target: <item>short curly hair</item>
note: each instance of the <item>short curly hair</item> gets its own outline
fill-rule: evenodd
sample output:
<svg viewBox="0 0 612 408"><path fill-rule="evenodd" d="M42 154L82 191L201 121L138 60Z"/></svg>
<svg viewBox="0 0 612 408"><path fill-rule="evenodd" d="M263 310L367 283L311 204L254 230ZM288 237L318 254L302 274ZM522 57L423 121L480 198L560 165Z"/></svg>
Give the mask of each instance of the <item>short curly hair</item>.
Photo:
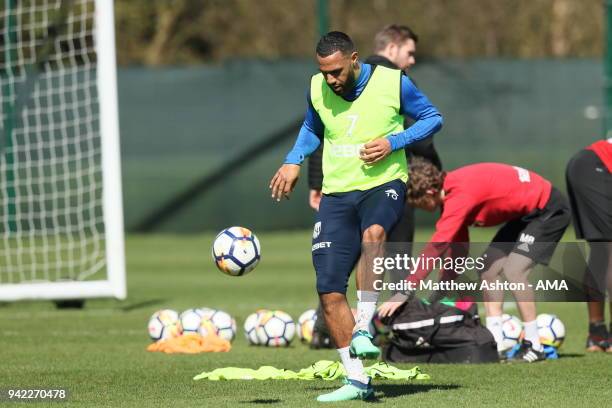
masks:
<svg viewBox="0 0 612 408"><path fill-rule="evenodd" d="M426 159L418 156L413 156L410 161L409 178L407 184L407 200L410 205L417 207L427 196L427 190L441 191L446 173L438 169L433 163Z"/></svg>
<svg viewBox="0 0 612 408"><path fill-rule="evenodd" d="M357 50L351 38L345 33L338 31L332 31L321 37L317 45L316 50L317 55L321 57L326 57L340 51L342 55L350 55Z"/></svg>

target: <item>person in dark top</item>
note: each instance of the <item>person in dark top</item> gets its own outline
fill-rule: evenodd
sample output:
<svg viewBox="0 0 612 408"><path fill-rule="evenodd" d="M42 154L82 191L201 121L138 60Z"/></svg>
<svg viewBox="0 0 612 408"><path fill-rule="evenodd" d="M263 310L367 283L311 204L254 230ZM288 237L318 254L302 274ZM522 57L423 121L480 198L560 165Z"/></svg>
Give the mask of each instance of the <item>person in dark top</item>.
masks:
<svg viewBox="0 0 612 408"><path fill-rule="evenodd" d="M374 41L374 54L365 59L365 63L382 66L394 69L399 69L406 72L416 63L416 46L418 42L418 35L407 26L403 25L392 24L386 26L376 34ZM322 158L323 144L309 158L308 174L309 196L309 205L317 212L322 195L323 174L322 169ZM403 215L390 233L387 242L401 242L412 243L414 238L415 224L414 208L406 203ZM430 162L440 170L442 169L442 164L433 142L433 135L410 145L405 150L408 161L415 156L422 157ZM317 319L315 324L312 344L313 348L332 347L321 311L320 306L317 310ZM408 128L414 121L406 115L404 121L404 128Z"/></svg>
<svg viewBox="0 0 612 408"><path fill-rule="evenodd" d="M570 198L576 237L588 241L590 248L590 252L584 278L584 285L588 309L588 335L586 345L587 351L612 353L612 318L609 332L605 324L605 303L607 290L610 311L612 315L612 138L593 143L574 155L567 165L566 176L568 194Z"/></svg>

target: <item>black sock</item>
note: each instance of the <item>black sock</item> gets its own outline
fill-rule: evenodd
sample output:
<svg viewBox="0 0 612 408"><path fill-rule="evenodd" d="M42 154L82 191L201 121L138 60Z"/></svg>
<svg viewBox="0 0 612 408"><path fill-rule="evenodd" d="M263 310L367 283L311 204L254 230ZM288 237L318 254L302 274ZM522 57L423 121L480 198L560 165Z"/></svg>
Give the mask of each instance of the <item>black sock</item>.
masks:
<svg viewBox="0 0 612 408"><path fill-rule="evenodd" d="M590 336L602 339L607 339L608 337L608 331L606 330L606 326L604 321L601 321L597 322L593 322L589 323L589 334Z"/></svg>

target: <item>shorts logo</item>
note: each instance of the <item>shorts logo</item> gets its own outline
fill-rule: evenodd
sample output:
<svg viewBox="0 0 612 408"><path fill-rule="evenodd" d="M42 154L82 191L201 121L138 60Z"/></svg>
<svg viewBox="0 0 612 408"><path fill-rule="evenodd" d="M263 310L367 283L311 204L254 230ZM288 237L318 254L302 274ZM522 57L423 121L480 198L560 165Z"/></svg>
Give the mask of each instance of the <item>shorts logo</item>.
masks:
<svg viewBox="0 0 612 408"><path fill-rule="evenodd" d="M393 200L397 200L398 198L398 193L393 189L389 189L385 191L385 193L387 197L391 197Z"/></svg>
<svg viewBox="0 0 612 408"><path fill-rule="evenodd" d="M525 252L530 252L529 247L529 245L534 243L535 242L535 238L533 236L523 233L522 232L518 241L522 243L516 247L519 249Z"/></svg>
<svg viewBox="0 0 612 408"><path fill-rule="evenodd" d="M313 252L319 249L328 248L330 248L332 244L332 242L321 242L317 243L312 246L312 250Z"/></svg>
<svg viewBox="0 0 612 408"><path fill-rule="evenodd" d="M313 236L312 234L313 239L317 239L320 234L321 230L321 221L317 221L319 222L315 223L313 231Z"/></svg>

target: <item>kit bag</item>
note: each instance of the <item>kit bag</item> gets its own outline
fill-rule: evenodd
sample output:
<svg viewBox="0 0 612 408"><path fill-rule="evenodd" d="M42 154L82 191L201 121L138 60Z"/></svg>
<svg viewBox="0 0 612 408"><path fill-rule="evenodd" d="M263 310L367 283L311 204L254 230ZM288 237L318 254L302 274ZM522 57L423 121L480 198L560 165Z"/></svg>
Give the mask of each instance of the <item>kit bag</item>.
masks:
<svg viewBox="0 0 612 408"><path fill-rule="evenodd" d="M459 309L456 302L445 300L439 302L431 303L416 298L412 298L405 303L389 318L384 321L391 329L391 336L383 351L384 361L395 362L454 363L481 363L498 362L498 356L496 344L491 333L480 322L476 303L471 302L467 304L462 302Z"/></svg>

